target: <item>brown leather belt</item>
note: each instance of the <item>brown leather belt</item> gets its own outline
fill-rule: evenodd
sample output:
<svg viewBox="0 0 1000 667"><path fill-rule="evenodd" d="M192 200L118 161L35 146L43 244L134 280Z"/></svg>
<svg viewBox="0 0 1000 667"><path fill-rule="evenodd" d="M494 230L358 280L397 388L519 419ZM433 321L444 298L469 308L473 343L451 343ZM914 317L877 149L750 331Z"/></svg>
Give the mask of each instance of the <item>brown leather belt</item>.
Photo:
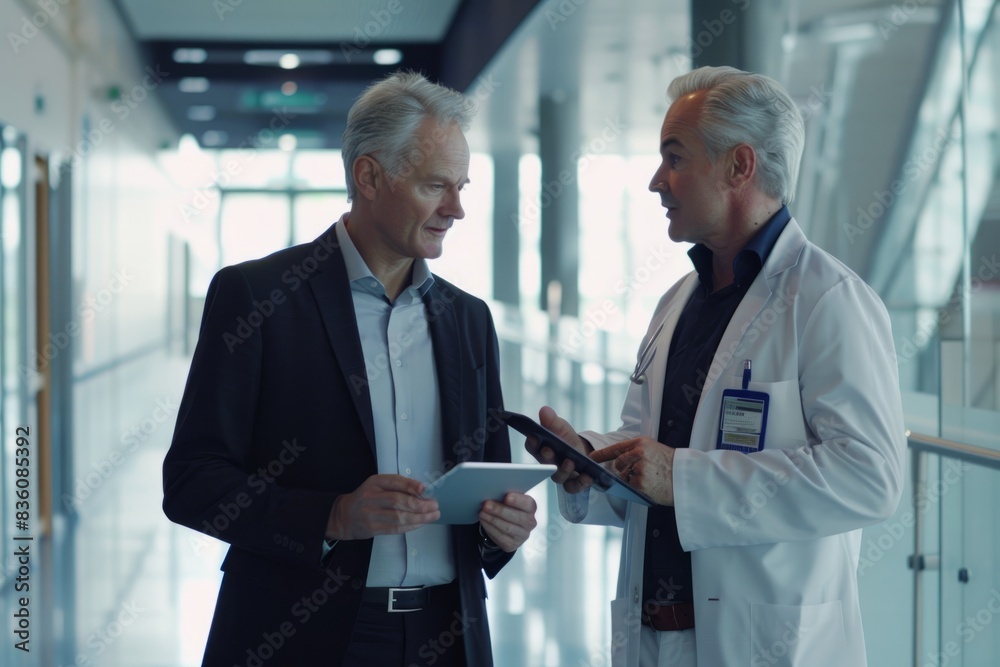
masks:
<svg viewBox="0 0 1000 667"><path fill-rule="evenodd" d="M694 603L682 603L670 605L658 605L650 603L643 607L641 618L642 623L659 631L677 631L695 628Z"/></svg>

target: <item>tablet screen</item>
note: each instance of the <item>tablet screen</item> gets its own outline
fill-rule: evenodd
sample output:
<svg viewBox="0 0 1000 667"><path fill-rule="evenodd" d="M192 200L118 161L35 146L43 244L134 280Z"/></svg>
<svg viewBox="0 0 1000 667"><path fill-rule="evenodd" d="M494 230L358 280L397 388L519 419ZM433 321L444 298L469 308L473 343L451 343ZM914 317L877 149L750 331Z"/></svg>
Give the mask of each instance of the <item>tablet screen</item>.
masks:
<svg viewBox="0 0 1000 667"><path fill-rule="evenodd" d="M656 505L650 498L579 451L552 432L525 415L502 410L501 416L509 426L526 436L535 436L541 443L554 451L560 462L566 458L572 459L578 472L587 474L593 478L595 488L611 495L648 506Z"/></svg>

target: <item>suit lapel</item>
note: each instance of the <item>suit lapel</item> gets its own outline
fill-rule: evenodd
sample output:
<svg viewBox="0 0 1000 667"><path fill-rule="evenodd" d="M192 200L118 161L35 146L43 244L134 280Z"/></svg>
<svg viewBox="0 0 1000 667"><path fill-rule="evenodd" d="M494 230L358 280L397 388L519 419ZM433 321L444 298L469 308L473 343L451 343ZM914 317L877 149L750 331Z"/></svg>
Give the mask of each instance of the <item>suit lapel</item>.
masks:
<svg viewBox="0 0 1000 667"><path fill-rule="evenodd" d="M308 283L314 294L327 335L344 379L350 390L350 395L374 456L376 452L371 401L364 359L350 285L340 247L335 234L335 223L314 244L324 245L330 258L322 263L320 271L309 279Z"/></svg>
<svg viewBox="0 0 1000 667"><path fill-rule="evenodd" d="M454 453L448 451L448 443L460 443L463 426L466 422L462 414L462 355L455 309L451 306L456 298L435 282L423 297L429 326L438 378L441 410L442 428L444 440L442 444L444 461L452 460Z"/></svg>

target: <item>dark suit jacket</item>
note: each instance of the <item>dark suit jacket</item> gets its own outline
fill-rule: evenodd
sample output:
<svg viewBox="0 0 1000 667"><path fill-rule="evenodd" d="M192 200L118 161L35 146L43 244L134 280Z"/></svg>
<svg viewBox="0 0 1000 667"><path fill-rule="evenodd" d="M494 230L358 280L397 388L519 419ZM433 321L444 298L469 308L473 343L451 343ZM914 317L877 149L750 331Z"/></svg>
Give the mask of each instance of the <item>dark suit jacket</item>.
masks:
<svg viewBox="0 0 1000 667"><path fill-rule="evenodd" d="M200 335L181 405L173 440L164 463L164 511L170 519L231 544L222 568L225 573L204 659L205 666L256 665L302 667L314 664L339 665L352 631L369 565L372 540L341 541L320 565L326 521L334 500L377 472L372 412L363 355L346 270L332 225L318 240L220 270L209 287ZM487 305L437 277L424 298L439 380L444 439L441 444L445 469L461 461L510 461L507 430L494 415L502 407L496 335ZM469 665L492 665L482 572L493 577L512 555L481 547L477 525L451 528L463 611L472 625L463 633Z"/></svg>

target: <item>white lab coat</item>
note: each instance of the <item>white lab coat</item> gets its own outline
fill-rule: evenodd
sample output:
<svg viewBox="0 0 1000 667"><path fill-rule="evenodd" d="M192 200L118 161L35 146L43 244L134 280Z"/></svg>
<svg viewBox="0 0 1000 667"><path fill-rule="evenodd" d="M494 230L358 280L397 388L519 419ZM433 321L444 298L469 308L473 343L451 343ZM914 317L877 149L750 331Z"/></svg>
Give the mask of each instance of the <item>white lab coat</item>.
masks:
<svg viewBox="0 0 1000 667"><path fill-rule="evenodd" d="M718 347L698 405L689 449L676 450L673 475L677 523L681 546L692 554L698 664L702 667L865 667L866 658L858 599L857 574L862 528L891 516L902 494L905 439L895 355L887 312L877 295L848 268L808 241L793 218L780 234L765 264L736 311ZM596 492L573 495L560 491L560 508L569 521L625 526L617 596L612 603L612 655L616 667L637 667L646 509ZM610 434L582 433L597 449L640 434L656 438L669 345L679 316L698 280L693 272L673 286L661 299L641 348L663 323L654 342L656 353L644 384L629 386L620 429ZM752 359L752 389L771 395L764 450L751 455L716 449L723 389L741 387L743 360Z"/></svg>

